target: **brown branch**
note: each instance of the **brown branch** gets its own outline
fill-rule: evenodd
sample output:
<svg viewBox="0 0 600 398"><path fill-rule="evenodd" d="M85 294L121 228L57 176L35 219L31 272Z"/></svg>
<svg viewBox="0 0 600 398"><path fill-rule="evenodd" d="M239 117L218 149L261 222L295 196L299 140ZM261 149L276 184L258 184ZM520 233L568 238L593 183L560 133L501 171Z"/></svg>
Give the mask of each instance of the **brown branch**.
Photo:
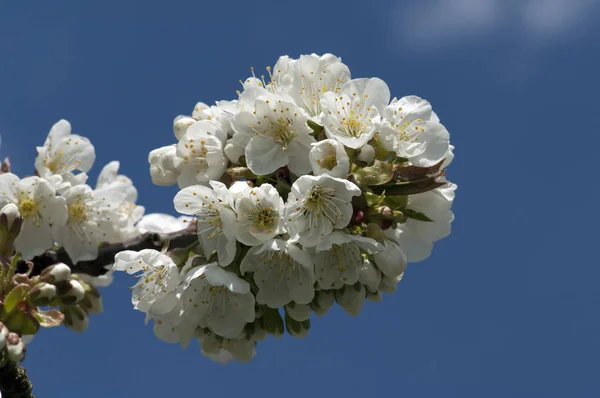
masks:
<svg viewBox="0 0 600 398"><path fill-rule="evenodd" d="M74 264L66 252L63 248L48 251L43 254L32 259L33 267L32 275L38 275L46 268L54 264L61 262L69 266L74 273L84 273L93 276L103 275L106 271L105 266L113 263L115 255L120 252L126 250L139 251L145 249L153 249L160 250L168 239L170 242L169 249L182 248L189 246L197 240L196 231L196 224L192 223L184 230L168 234L146 233L127 241L120 243L104 245L100 247L98 256L95 260L83 261ZM17 272L25 273L28 267L25 261L20 261L17 267Z"/></svg>
<svg viewBox="0 0 600 398"><path fill-rule="evenodd" d="M33 388L32 384L29 379L25 370L22 366L9 362L0 368L0 390L3 398L34 398L33 394L31 393Z"/></svg>

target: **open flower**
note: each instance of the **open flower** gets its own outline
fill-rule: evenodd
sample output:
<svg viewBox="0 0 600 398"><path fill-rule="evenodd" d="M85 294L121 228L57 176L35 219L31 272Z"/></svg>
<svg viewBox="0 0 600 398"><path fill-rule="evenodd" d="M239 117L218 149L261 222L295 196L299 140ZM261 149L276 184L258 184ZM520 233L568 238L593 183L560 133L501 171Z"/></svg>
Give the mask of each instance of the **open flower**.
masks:
<svg viewBox="0 0 600 398"><path fill-rule="evenodd" d="M124 271L130 274L141 273L138 281L133 288L132 295L132 301L134 308L140 311L160 315L169 313L178 304L178 298L176 294L176 289L180 284L181 280L178 268L170 257L158 251L150 249L145 249L138 252L132 251L125 251L118 253L115 257L115 262L113 269L117 271Z"/></svg>
<svg viewBox="0 0 600 398"><path fill-rule="evenodd" d="M181 188L199 184L207 184L212 180L218 180L224 172L227 164L223 151L223 143L217 136L219 130L215 125L208 121L199 121L188 127L186 132L177 145L176 156L173 164L180 172L177 182Z"/></svg>
<svg viewBox="0 0 600 398"><path fill-rule="evenodd" d="M371 254L375 253L383 249L382 245L372 239L359 236L346 234L341 232L335 231L323 239L316 247L315 264L316 279L322 289L341 288L344 284L353 285L358 281L364 261L361 250Z"/></svg>
<svg viewBox="0 0 600 398"><path fill-rule="evenodd" d="M216 263L212 263L195 268L188 273L181 298L184 310L192 323L200 327L207 327L220 336L227 338L234 338L238 337L248 322L253 322L255 318L254 306L256 301L250 290L250 285L235 274L225 270Z"/></svg>
<svg viewBox="0 0 600 398"><path fill-rule="evenodd" d="M53 245L52 233L54 228L64 225L68 217L67 209L64 198L56 196L56 192L49 182L38 177L27 177L21 180L15 175L11 173L0 174L0 208L9 203L16 204L23 220L20 233L14 242L15 250L19 251L26 260L42 253Z"/></svg>
<svg viewBox="0 0 600 398"><path fill-rule="evenodd" d="M328 92L322 96L321 103L323 110L323 125L328 138L336 139L346 146L355 149L359 148L366 144L374 135L378 131L380 122L380 113L390 100L390 92L386 83L377 77L369 79L354 79L346 82L338 93Z"/></svg>
<svg viewBox="0 0 600 398"><path fill-rule="evenodd" d="M324 174L319 176L303 176L296 180L292 186L285 208L286 222L292 240L296 241L305 246L316 246L321 240L335 229L344 228L349 224L353 210L351 202L353 196L361 195L361 190L353 183L343 179L335 178Z"/></svg>
<svg viewBox="0 0 600 398"><path fill-rule="evenodd" d="M325 54L321 56L314 54L302 55L292 63L290 69L292 77L292 84L288 93L294 100L297 104L305 110L311 119L320 124L320 117L322 112L321 99L325 93L330 92L334 94L338 94L343 84L350 80L350 71L348 67L340 61L342 59L330 54Z"/></svg>
<svg viewBox="0 0 600 398"><path fill-rule="evenodd" d="M226 266L233 261L236 251L236 215L232 209L228 191L224 184L216 181L210 181L210 184L214 189L199 185L184 188L174 198L175 209L180 213L197 217L197 227L199 242L206 256L210 257L213 251L217 252L219 265Z"/></svg>
<svg viewBox="0 0 600 398"><path fill-rule="evenodd" d="M269 174L284 166L288 166L291 172L297 175L302 175L311 171L311 167L308 158L311 146L315 139L311 136L312 130L307 124L307 114L286 97L271 95L264 95L255 100L253 110L238 113L232 119L232 126L235 133L229 145L239 148L244 148L247 165L254 174L261 175Z"/></svg>
<svg viewBox="0 0 600 398"><path fill-rule="evenodd" d="M398 156L407 158L414 164L424 166L430 166L437 163L446 156L449 150L449 134L432 110L430 103L417 96L407 96L399 100L395 98L383 111L384 122L381 129L382 140L387 149L396 152Z"/></svg>
<svg viewBox="0 0 600 398"><path fill-rule="evenodd" d="M297 245L278 239L268 242L261 246L256 246L250 249L244 257L240 266L241 273L254 272L254 280L259 290L256 297L258 303L267 305L272 308L278 308L292 301L301 304L309 304L315 296L314 285L314 266L309 254Z"/></svg>
<svg viewBox="0 0 600 398"><path fill-rule="evenodd" d="M85 183L87 176L85 173L89 171L95 160L95 153L94 148L88 139L71 133L71 126L69 122L65 120L61 120L53 125L43 146L37 148L38 155L35 161L36 170L40 177L48 179L56 189L65 189L73 185ZM82 173L76 175L72 172L79 171Z"/></svg>
<svg viewBox="0 0 600 398"><path fill-rule="evenodd" d="M58 244L64 247L73 262L96 259L99 243L114 240L113 232L126 225L119 221L119 209L124 199L125 194L115 190L99 191L94 191L87 185L77 185L64 192L63 197L65 198L68 211L68 219L66 224L57 227L55 235Z"/></svg>
<svg viewBox="0 0 600 398"><path fill-rule="evenodd" d="M247 188L243 194L240 194L235 203L235 210L237 214L237 240L246 245L251 246L259 245L271 239L282 232L283 220L282 214L284 205L277 190L271 184L264 184L255 188Z"/></svg>

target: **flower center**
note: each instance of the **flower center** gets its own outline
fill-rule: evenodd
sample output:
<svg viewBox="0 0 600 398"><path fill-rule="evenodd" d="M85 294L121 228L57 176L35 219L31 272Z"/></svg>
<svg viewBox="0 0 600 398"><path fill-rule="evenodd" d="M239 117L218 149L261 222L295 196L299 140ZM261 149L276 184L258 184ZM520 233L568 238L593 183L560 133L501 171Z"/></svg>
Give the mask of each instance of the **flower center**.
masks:
<svg viewBox="0 0 600 398"><path fill-rule="evenodd" d="M359 120L358 116L362 116L362 114L358 115L354 109L351 109L347 117L342 117L342 127L346 132L349 135L353 137L359 137L363 133L366 128L366 124Z"/></svg>
<svg viewBox="0 0 600 398"><path fill-rule="evenodd" d="M266 230L270 234L273 230L273 228L279 217L274 213L273 208L259 207L254 209L253 213L250 217L255 228L262 232Z"/></svg>
<svg viewBox="0 0 600 398"><path fill-rule="evenodd" d="M86 208L85 204L81 202L77 202L72 204L68 205L69 221L76 222L81 222L86 221L88 217L87 218Z"/></svg>
<svg viewBox="0 0 600 398"><path fill-rule="evenodd" d="M37 214L38 212L37 204L30 198L24 198L20 200L18 205L19 211L22 217L25 218L32 216Z"/></svg>
<svg viewBox="0 0 600 398"><path fill-rule="evenodd" d="M335 150L333 146L334 145L328 144L329 148L329 150L325 156L321 159L319 159L316 161L318 165L322 168L324 168L331 171L332 170L337 166L337 162Z"/></svg>
<svg viewBox="0 0 600 398"><path fill-rule="evenodd" d="M63 152L58 152L58 153L47 156L44 162L44 166L50 170L53 174L56 174L59 169L59 164L60 166L62 155L63 157Z"/></svg>

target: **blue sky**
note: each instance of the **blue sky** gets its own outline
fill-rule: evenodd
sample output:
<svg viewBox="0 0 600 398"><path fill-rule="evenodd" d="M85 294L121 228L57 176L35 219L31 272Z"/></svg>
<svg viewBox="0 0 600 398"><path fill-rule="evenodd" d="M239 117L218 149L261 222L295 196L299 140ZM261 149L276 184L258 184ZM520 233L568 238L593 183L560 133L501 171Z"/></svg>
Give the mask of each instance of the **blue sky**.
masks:
<svg viewBox="0 0 600 398"><path fill-rule="evenodd" d="M598 53L600 2L593 0L304 1L267 3L182 1L25 2L0 1L0 155L11 155L17 174L32 173L36 145L41 145L51 125L62 117L71 121L75 133L90 137L98 154L92 182L103 164L116 159L140 190L140 202L151 212L172 212L173 189L151 185L146 156L151 149L172 143L172 118L190 112L197 101L231 100L251 65L259 69L274 63L279 55L330 52L342 57L355 77L378 76L387 82L394 96L416 94L429 99L452 135L456 156L447 176L459 185L452 235L437 244L430 259L410 266L397 292L378 303L367 303L359 317L350 317L338 309L314 320L309 337L303 340L286 337L261 342L254 362L221 366L202 356L196 343L184 351L158 340L131 306L127 287L134 282L123 274L103 294L106 312L92 318L89 330L80 335L63 328L42 331L30 346L25 363L39 397L75 397L252 396L317 397L325 396L488 397L596 397L600 389L600 331L597 252L598 198L600 191L595 180L600 124L597 114L600 57Z"/></svg>

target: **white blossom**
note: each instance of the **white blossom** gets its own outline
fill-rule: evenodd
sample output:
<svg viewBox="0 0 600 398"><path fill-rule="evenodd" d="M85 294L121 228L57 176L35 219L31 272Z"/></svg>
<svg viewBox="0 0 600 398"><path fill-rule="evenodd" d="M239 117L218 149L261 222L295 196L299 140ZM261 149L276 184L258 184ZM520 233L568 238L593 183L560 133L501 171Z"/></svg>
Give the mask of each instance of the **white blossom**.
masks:
<svg viewBox="0 0 600 398"><path fill-rule="evenodd" d="M249 362L255 356L256 352L255 348L256 344L255 340L241 336L237 338L223 338L209 331L203 330L198 338L203 354L212 360L218 363L223 364L233 361L244 362Z"/></svg>
<svg viewBox="0 0 600 398"><path fill-rule="evenodd" d="M159 315L168 313L177 305L178 299L176 295L176 290L181 282L179 271L172 259L166 255L158 251L150 249L145 249L138 252L132 251L125 251L118 253L115 257L115 262L113 269L117 271L124 271L130 274L142 273L132 291L132 301L134 308L140 311Z"/></svg>
<svg viewBox="0 0 600 398"><path fill-rule="evenodd" d="M102 170L98 178L95 192L97 196L114 197L120 195L124 195L124 199L114 214L119 218L113 224L112 239L108 239L110 243L121 242L139 235L139 230L135 225L141 219L145 212L145 208L136 204L138 193L131 179L124 175L118 174L118 170L120 166L119 161L114 161L107 164Z"/></svg>
<svg viewBox="0 0 600 398"><path fill-rule="evenodd" d="M197 227L199 242L207 258L216 250L219 264L226 267L233 261L236 251L236 216L232 208L232 201L224 184L216 181L209 181L213 189L199 185L184 188L174 198L175 209L182 214L191 215L197 217Z"/></svg>
<svg viewBox="0 0 600 398"><path fill-rule="evenodd" d="M47 249L52 246L53 240L52 236L53 228L60 227L66 223L68 215L65 199L57 196L55 191L48 181L37 177L27 177L21 180L15 175L11 173L0 174L0 207L10 203L16 204L23 220L21 232L14 242L15 250L20 251L24 259L30 259L35 256L41 254Z"/></svg>
<svg viewBox="0 0 600 398"><path fill-rule="evenodd" d="M170 233L183 230L187 228L192 218L183 216L177 218L168 214L158 213L152 213L143 216L137 224L137 227L141 233L149 232L156 233Z"/></svg>
<svg viewBox="0 0 600 398"><path fill-rule="evenodd" d="M61 120L53 125L43 146L37 148L38 155L35 161L36 170L41 177L49 180L56 189L65 189L73 185L84 184L87 178L86 173L90 170L95 160L95 153L94 148L88 139L71 133L71 126L69 122L65 120ZM81 172L75 176L74 171Z"/></svg>
<svg viewBox="0 0 600 398"><path fill-rule="evenodd" d="M322 289L341 288L344 284L353 285L358 281L360 272L364 262L361 250L367 253L372 254L382 250L382 245L372 239L359 236L346 234L341 232L335 231L322 239L316 247L315 264L315 270L317 282Z"/></svg>
<svg viewBox="0 0 600 398"><path fill-rule="evenodd" d="M259 245L273 238L277 235L283 232L283 213L284 204L277 190L271 184L264 184L255 188L248 187L244 192L239 194L235 202L235 210L237 214L237 225L236 232L237 240L246 245L251 246Z"/></svg>
<svg viewBox="0 0 600 398"><path fill-rule="evenodd" d="M265 304L272 308L278 308L292 301L301 304L309 304L313 299L315 294L314 289L314 266L309 254L297 245L277 239L268 242L261 246L256 246L250 249L242 260L240 267L240 273L253 272L253 278L259 290L255 298L259 304Z"/></svg>
<svg viewBox="0 0 600 398"><path fill-rule="evenodd" d="M201 327L207 327L220 336L227 338L237 338L248 322L253 322L255 318L254 306L256 301L250 290L250 285L235 274L225 270L216 263L212 263L195 268L188 273L181 298L184 310L192 323Z"/></svg>
<svg viewBox="0 0 600 398"><path fill-rule="evenodd" d="M326 139L313 144L309 156L312 169L314 175L328 174L334 177L345 178L348 174L350 170L350 161L343 145L338 141L330 139Z"/></svg>
<svg viewBox="0 0 600 398"><path fill-rule="evenodd" d="M450 210L455 196L456 185L450 183L445 186L427 192L409 196L408 208L422 213L428 216L433 222L427 222L408 218L405 224L399 224L396 230L390 231L409 262L417 262L426 259L430 254L433 247L433 242L437 241L449 235L452 222L454 218L453 212Z"/></svg>
<svg viewBox="0 0 600 398"><path fill-rule="evenodd" d="M350 315L355 316L359 314L363 306L365 300L366 294L365 287L361 284L357 284L352 286L345 286L340 290L335 291L335 297L338 304Z"/></svg>
<svg viewBox="0 0 600 398"><path fill-rule="evenodd" d="M373 264L369 259L365 259L360 269L358 278L359 282L367 287L370 291L375 292L377 291L381 281L381 273Z"/></svg>
<svg viewBox="0 0 600 398"><path fill-rule="evenodd" d="M125 195L117 191L94 191L87 185L77 185L65 191L63 195L66 201L68 212L68 218L67 223L56 228L55 237L58 244L64 247L71 259L75 262L94 259L98 256L99 243L111 241L113 231L117 228L126 226L119 219L119 208L123 201Z"/></svg>
<svg viewBox="0 0 600 398"><path fill-rule="evenodd" d="M323 125L328 138L335 139L348 147L356 149L361 147L371 139L379 129L380 121L380 113L390 100L390 92L386 83L377 77L370 79L354 79L346 82L338 93L328 92L322 96L321 103L323 110Z"/></svg>
<svg viewBox="0 0 600 398"><path fill-rule="evenodd" d="M313 131L307 124L307 115L288 98L269 94L257 98L251 110L240 112L232 118L232 126L235 132L234 136L229 142L230 146L244 149L247 165L252 172L258 175L267 175L282 167L287 166L291 172L297 175L302 175L311 171L308 155L315 139L310 135Z"/></svg>
<svg viewBox="0 0 600 398"><path fill-rule="evenodd" d="M291 303L285 306L285 310L290 317L298 322L302 322L307 320L310 318L311 310L310 306L306 304Z"/></svg>
<svg viewBox="0 0 600 398"><path fill-rule="evenodd" d="M432 110L430 103L417 96L407 96L399 100L395 98L383 111L383 115L385 122L381 129L381 134L383 142L387 149L396 152L398 156L408 158L414 165L429 166L437 163L447 155L449 150L449 134L443 125L439 123L439 119Z"/></svg>
<svg viewBox="0 0 600 398"><path fill-rule="evenodd" d="M177 159L177 149L175 145L168 145L154 150L149 153L148 159L152 181L155 185L162 186L168 186L175 185L180 175L180 172L174 164L179 164L180 160Z"/></svg>
<svg viewBox="0 0 600 398"><path fill-rule="evenodd" d="M173 164L179 170L180 174L177 180L179 186L182 188L198 184L207 184L212 180L218 180L222 175L226 169L227 163L223 150L223 143L217 136L218 130L216 126L208 121L198 121L188 128L186 132L177 145L176 156Z"/></svg>
<svg viewBox="0 0 600 398"><path fill-rule="evenodd" d="M292 186L285 208L285 213L287 225L291 238L304 246L316 246L321 240L335 229L345 228L349 223L353 212L351 201L353 196L361 195L360 189L350 181L333 177L324 174L319 176L312 176L306 175L297 179Z"/></svg>
<svg viewBox="0 0 600 398"><path fill-rule="evenodd" d="M315 122L320 123L320 117L322 112L321 99L325 93L330 92L334 94L338 94L343 84L347 82L350 78L350 71L348 67L340 61L342 59L330 54L325 54L321 56L314 54L302 55L292 63L290 67L292 78L292 83L289 94L300 107L302 107Z"/></svg>

